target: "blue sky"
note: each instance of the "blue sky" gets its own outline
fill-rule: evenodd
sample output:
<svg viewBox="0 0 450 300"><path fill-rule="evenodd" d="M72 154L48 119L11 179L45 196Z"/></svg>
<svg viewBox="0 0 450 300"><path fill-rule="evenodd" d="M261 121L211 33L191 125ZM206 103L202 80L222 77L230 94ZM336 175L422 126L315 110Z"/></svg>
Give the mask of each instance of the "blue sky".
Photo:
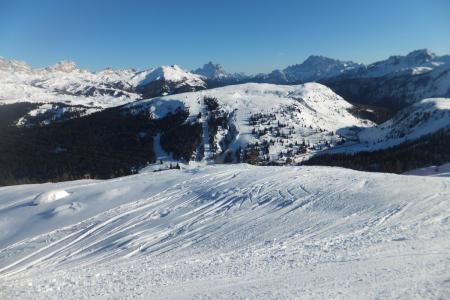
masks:
<svg viewBox="0 0 450 300"><path fill-rule="evenodd" d="M276 1L251 0L203 1L172 1L66 0L42 1L0 0L0 56L24 60L36 67L43 67L64 59L75 60L80 67L96 70L106 67L123 68L130 67L141 68L166 64L178 64L187 69L195 68L210 60L221 63L228 71L243 71L249 73L264 72L301 62L312 53L336 58L368 63L395 54L405 54L413 49L428 48L439 54L450 54L450 0L394 0Z"/></svg>

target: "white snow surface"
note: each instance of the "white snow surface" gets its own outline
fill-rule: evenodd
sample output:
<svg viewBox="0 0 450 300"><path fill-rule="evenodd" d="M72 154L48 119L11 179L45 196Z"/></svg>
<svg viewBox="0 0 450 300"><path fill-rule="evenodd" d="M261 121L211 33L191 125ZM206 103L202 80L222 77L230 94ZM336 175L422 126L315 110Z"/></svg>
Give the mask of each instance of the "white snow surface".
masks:
<svg viewBox="0 0 450 300"><path fill-rule="evenodd" d="M50 191L44 192L40 194L34 199L33 204L38 205L48 204L57 201L71 195L64 190L52 190Z"/></svg>
<svg viewBox="0 0 450 300"><path fill-rule="evenodd" d="M330 167L261 167L239 164L235 165L215 165L198 168L146 173L104 181L79 181L51 184L14 186L0 188L0 299L144 298L149 299L229 298L374 299L445 299L450 297L450 178L424 177L362 172ZM46 205L30 205L37 194L63 189L71 195Z"/></svg>
<svg viewBox="0 0 450 300"><path fill-rule="evenodd" d="M441 165L435 166L431 166L417 169L408 171L402 174L406 175L425 176L450 177L450 162Z"/></svg>
<svg viewBox="0 0 450 300"><path fill-rule="evenodd" d="M330 151L335 152L347 152L372 151L392 147L402 143L416 140L426 135L431 134L441 129L450 128L450 98L429 98L413 104L399 112L392 118L385 122L379 125L362 129L358 134L359 143L352 142L339 147L332 148Z"/></svg>

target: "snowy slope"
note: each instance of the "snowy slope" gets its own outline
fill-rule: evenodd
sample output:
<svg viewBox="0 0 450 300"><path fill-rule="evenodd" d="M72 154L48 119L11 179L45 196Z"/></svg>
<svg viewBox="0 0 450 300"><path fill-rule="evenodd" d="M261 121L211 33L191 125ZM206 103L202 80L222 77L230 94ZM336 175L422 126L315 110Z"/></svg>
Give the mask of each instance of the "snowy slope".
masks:
<svg viewBox="0 0 450 300"><path fill-rule="evenodd" d="M66 299L77 298L149 298L153 299L206 298L405 298L448 298L450 294L448 271L450 267L450 182L448 178L437 178L368 173L328 167L257 167L241 164L142 174L105 181L80 181L52 184L0 187L0 298Z"/></svg>
<svg viewBox="0 0 450 300"><path fill-rule="evenodd" d="M366 70L363 74L368 77L395 76L405 74L417 75L426 73L443 66L450 67L450 55L439 56L427 49L419 49L411 52L404 56L398 55L392 56L387 59L368 65Z"/></svg>
<svg viewBox="0 0 450 300"><path fill-rule="evenodd" d="M152 118L162 118L169 113L174 113L178 110L189 110L190 120L194 123L202 109L203 98L213 98L217 100L220 110L228 119L226 128L219 128L215 141L220 153L224 154L227 149L235 151L239 148L243 149L250 144L272 143L266 156L271 160L280 160L284 161L289 157L295 160L302 159L305 153L300 151L301 145L304 141L311 148L304 151L318 150L337 144L340 138L335 132L339 130L340 135L352 135L352 126L369 126L373 123L355 117L347 110L354 107L325 86L315 83L293 86L248 83L248 84L236 85L191 93L185 93L135 102L126 105L124 109L129 110L135 114L149 111ZM295 151L299 153L287 154Z"/></svg>
<svg viewBox="0 0 450 300"><path fill-rule="evenodd" d="M450 177L450 163L440 165L436 166L431 166L414 170L409 171L404 173L404 175L426 176Z"/></svg>
<svg viewBox="0 0 450 300"><path fill-rule="evenodd" d="M424 136L435 132L441 129L450 128L450 98L431 98L425 99L406 108L399 112L391 119L379 125L372 127L362 129L358 134L358 141L355 145L354 141L330 150L333 152L347 152L370 151L387 148L398 145L405 142L416 140Z"/></svg>

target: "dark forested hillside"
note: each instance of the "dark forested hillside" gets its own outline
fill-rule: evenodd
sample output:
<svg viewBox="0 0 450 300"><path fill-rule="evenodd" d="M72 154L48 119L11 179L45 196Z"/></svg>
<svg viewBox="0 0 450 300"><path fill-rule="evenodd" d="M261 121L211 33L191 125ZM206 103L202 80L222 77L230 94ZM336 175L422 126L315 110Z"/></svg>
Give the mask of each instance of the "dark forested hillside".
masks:
<svg viewBox="0 0 450 300"><path fill-rule="evenodd" d="M84 178L109 178L131 174L138 169L155 160L155 156L153 148L153 137L158 132L186 128L183 124L188 114L182 111L174 115L169 115L163 119L154 120L145 114L134 115L118 108L109 109L83 117L51 124L46 126L24 127L13 126L12 122L21 115L20 110L25 104L11 106L7 105L0 107L0 115L7 115L8 119L2 118L0 133L0 185L70 180ZM190 155L196 146L183 147L187 144L179 140L186 136L166 134L167 144L176 145L182 157ZM197 129L188 136L196 143L195 135L199 138L200 134Z"/></svg>

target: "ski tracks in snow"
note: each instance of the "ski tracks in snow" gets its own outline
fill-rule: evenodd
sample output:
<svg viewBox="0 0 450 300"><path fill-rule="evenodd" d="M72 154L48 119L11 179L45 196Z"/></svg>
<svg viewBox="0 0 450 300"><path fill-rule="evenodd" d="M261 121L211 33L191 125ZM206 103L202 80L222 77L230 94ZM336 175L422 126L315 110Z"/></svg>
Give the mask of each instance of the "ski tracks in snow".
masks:
<svg viewBox="0 0 450 300"><path fill-rule="evenodd" d="M0 250L0 278L21 287L20 278L28 278L51 271L61 275L66 283L90 270L89 279L98 283L108 277L109 270L123 274L146 287L140 293L162 298L165 292L177 298L176 290L168 291L169 286L184 288L193 293L193 298L199 295L224 296L229 295L229 289L238 286L240 295L262 295L248 286L260 286L266 276L273 279L273 284L281 284L282 275L303 278L304 270L312 270L313 277L305 277L304 288L310 289L312 297L319 295L314 288L321 276L317 269L338 273L334 265L339 264L361 270L359 279L348 272L346 282L341 282L338 275L333 282L343 284L376 278L374 272L363 268L363 261L389 281L395 279L401 264L385 265L397 259L406 261L411 272L417 268L423 268L440 280L446 275L436 268L437 264L450 265L448 257L448 228L450 217L448 179L431 178L423 179L403 176L357 172L338 168L312 167L256 167L245 165L210 166L199 169L180 171L168 171L157 174L141 174L120 180L102 181L84 186L80 183L67 188L74 197L90 189L113 190L139 182L134 188L143 189L139 196L66 226L38 234L33 234ZM295 278L287 283L287 294L273 294L281 296L306 295L296 292ZM219 284L208 292L197 285L207 281ZM131 291L124 280L118 283L130 295L138 296L138 289ZM123 194L110 193L115 197L127 197L133 189L129 189ZM426 257L422 266L414 260L421 255ZM145 187L154 180L161 180L150 190ZM11 199L11 203L22 203L17 199ZM142 275L133 272L138 267ZM150 282L142 282L144 275ZM83 203L89 209L90 201ZM239 283L231 278L240 278ZM422 282L423 276L415 281ZM116 289L110 286L106 290Z"/></svg>

